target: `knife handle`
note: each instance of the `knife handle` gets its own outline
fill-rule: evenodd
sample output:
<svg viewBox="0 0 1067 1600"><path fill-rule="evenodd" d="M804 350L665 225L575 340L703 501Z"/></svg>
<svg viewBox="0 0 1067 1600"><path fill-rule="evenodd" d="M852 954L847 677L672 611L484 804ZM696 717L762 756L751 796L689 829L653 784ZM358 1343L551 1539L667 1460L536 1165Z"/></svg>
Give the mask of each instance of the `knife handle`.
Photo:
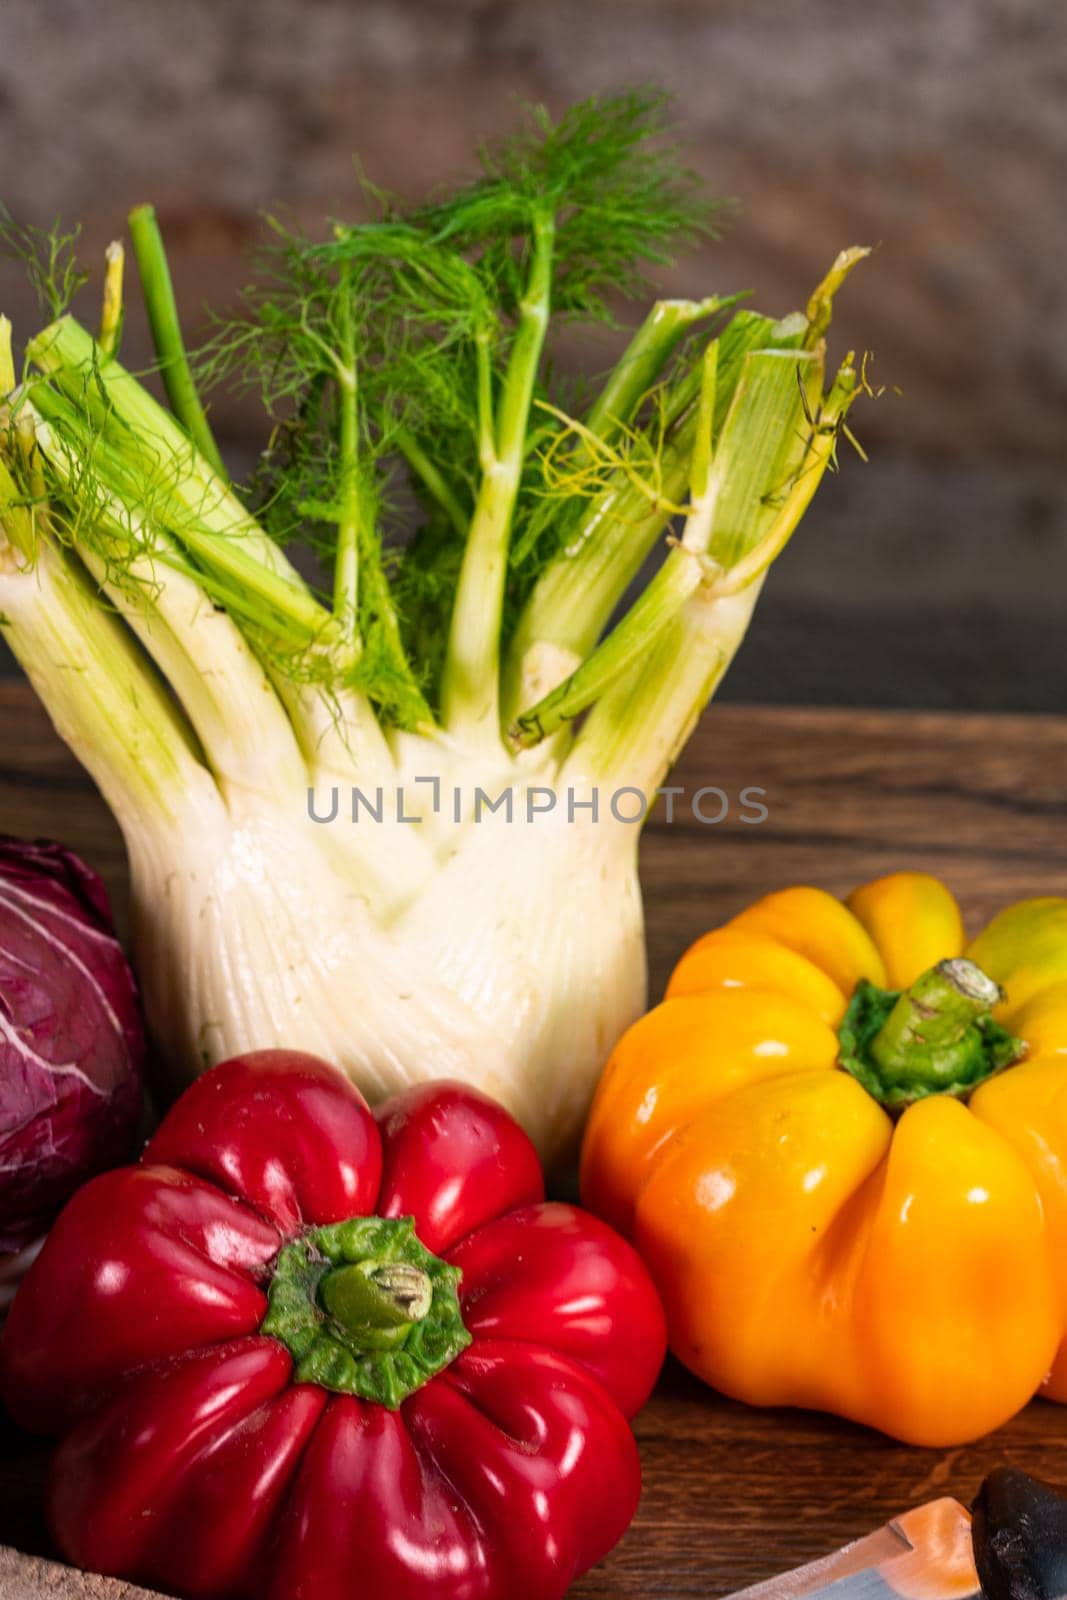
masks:
<svg viewBox="0 0 1067 1600"><path fill-rule="evenodd" d="M1064 1600L1067 1595L1067 1498L1052 1487L1012 1467L997 1467L985 1479L972 1506L972 1533L975 1564L986 1600Z"/></svg>

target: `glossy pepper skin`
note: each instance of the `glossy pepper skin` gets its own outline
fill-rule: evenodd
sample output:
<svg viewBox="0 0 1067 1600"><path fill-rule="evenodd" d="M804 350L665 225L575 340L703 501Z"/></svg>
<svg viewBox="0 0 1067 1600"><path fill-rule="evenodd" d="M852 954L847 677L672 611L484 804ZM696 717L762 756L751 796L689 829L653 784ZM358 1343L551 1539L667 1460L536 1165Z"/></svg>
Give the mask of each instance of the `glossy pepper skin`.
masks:
<svg viewBox="0 0 1067 1600"><path fill-rule="evenodd" d="M663 1003L629 1029L607 1065L588 1124L582 1162L582 1201L635 1241L664 1295L672 1350L695 1373L730 1395L758 1405L794 1405L833 1411L919 1445L945 1446L973 1439L1009 1419L1040 1389L1053 1400L1067 1401L1067 900L1029 900L1002 911L965 952L1003 994L980 1037L1015 1060L968 1087L880 1098L842 1067L845 1006L864 983L913 996L938 964L966 950L961 915L946 887L927 875L900 872L861 887L844 903L816 888L793 888L769 895L699 941L680 959Z"/></svg>
<svg viewBox="0 0 1067 1600"><path fill-rule="evenodd" d="M228 1061L196 1082L166 1117L139 1164L95 1179L69 1203L17 1297L0 1349L3 1400L22 1426L60 1436L48 1487L48 1515L58 1545L73 1563L189 1596L275 1600L348 1600L373 1594L404 1600L550 1600L613 1547L634 1515L641 1481L629 1418L647 1398L666 1350L658 1297L636 1253L603 1223L567 1205L544 1204L541 1170L526 1134L490 1100L457 1085L430 1082L385 1104L374 1118L348 1079L317 1059L279 1050ZM403 1244L434 1263L446 1301L458 1277L465 1347L395 1408L297 1377L295 1356L280 1338L264 1331L283 1253L343 1235L335 1226L360 1217L386 1218L388 1238L408 1239L401 1218L413 1217L419 1244ZM411 1285L395 1267L370 1273L413 1318Z"/></svg>

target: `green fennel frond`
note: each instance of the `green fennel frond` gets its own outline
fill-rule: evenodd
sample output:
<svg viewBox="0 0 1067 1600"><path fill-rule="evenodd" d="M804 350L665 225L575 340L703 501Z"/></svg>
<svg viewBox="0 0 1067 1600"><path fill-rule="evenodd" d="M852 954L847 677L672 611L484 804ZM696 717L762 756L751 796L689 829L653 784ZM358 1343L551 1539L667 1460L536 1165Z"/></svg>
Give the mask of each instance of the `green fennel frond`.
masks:
<svg viewBox="0 0 1067 1600"><path fill-rule="evenodd" d="M613 321L612 295L633 297L648 290L647 267L669 264L679 250L700 235L714 235L725 206L708 198L697 177L684 166L667 118L668 96L654 89L636 89L613 96L590 98L568 109L557 122L542 105L528 108L526 127L508 139L481 149L483 176L459 192L422 210L420 219L438 239L448 239L479 253L479 268L503 305L513 311L523 295L524 244L536 219L549 216L555 225L552 301L554 315L590 321Z"/></svg>
<svg viewBox="0 0 1067 1600"><path fill-rule="evenodd" d="M78 265L77 250L81 232L80 225L66 230L58 218L48 229L14 221L4 204L0 203L0 253L20 262L24 268L42 311L53 319L63 314L90 275Z"/></svg>

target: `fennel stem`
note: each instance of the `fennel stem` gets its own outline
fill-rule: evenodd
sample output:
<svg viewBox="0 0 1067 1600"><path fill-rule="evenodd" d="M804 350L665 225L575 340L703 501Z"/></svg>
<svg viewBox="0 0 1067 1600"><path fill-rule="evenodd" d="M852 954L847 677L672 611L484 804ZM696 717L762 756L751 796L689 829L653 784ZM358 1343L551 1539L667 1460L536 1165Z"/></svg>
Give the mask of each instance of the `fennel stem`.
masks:
<svg viewBox="0 0 1067 1600"><path fill-rule="evenodd" d="M108 357L116 355L120 344L124 312L123 292L125 259L125 251L120 241L112 241L107 248L105 256L106 266L100 325L97 342L102 353Z"/></svg>
<svg viewBox="0 0 1067 1600"><path fill-rule="evenodd" d="M702 364L702 382L689 472L691 503L684 534L621 621L568 678L521 715L510 732L514 744L532 746L587 709L626 668L650 648L660 631L666 626L705 579L703 560L711 538L714 497L709 482L713 445L714 402L718 341L713 339L707 347Z"/></svg>
<svg viewBox="0 0 1067 1600"><path fill-rule="evenodd" d="M359 437L358 384L351 299L347 295L343 302L341 341L337 370L339 394L339 476L340 498L334 582L334 614L350 642L356 645L359 635L358 596L361 505L359 475Z"/></svg>
<svg viewBox="0 0 1067 1600"><path fill-rule="evenodd" d="M31 563L35 547L34 508L26 504L24 497L4 461L0 458L0 572Z"/></svg>
<svg viewBox="0 0 1067 1600"><path fill-rule="evenodd" d="M8 561L0 538L0 613L5 637L50 714L59 733L93 777L112 811L124 826L142 830L154 823L173 828L189 797L201 793L206 774L198 761L197 740L124 625L104 609L78 564L43 535L37 539L33 567L18 567ZM10 513L0 484L0 520L10 529Z"/></svg>
<svg viewBox="0 0 1067 1600"><path fill-rule="evenodd" d="M483 467L483 475L468 535L455 600L442 683L443 720L448 731L490 748L499 746L499 654L508 544L525 450L530 411L548 325L552 280L552 260L555 225L551 215L541 214L534 224L532 259L500 401L491 459Z"/></svg>
<svg viewBox="0 0 1067 1600"><path fill-rule="evenodd" d="M675 547L623 619L583 663L560 684L517 718L509 734L518 748L533 747L592 705L622 672L648 650L662 629L667 625L702 581L702 570L692 555Z"/></svg>
<svg viewBox="0 0 1067 1600"><path fill-rule="evenodd" d="M740 297L710 296L703 300L667 299L656 301L611 372L584 418L585 429L607 441L628 421L656 383L665 363L683 338L697 325L735 304Z"/></svg>
<svg viewBox="0 0 1067 1600"><path fill-rule="evenodd" d="M799 521L834 454L840 426L860 382L851 355L838 372L824 407L807 435L801 460L762 540L716 580L695 588L685 605L653 641L647 659L616 678L590 712L564 768L564 775L593 775L605 783L629 784L642 789L650 806L658 786L678 756L710 695L714 692L739 645L766 572Z"/></svg>
<svg viewBox="0 0 1067 1600"><path fill-rule="evenodd" d="M492 334L488 328L480 328L475 335L475 351L477 379L478 459L483 473L488 472L496 459L496 440L493 410L493 393L491 355ZM465 525L463 531L465 537L466 531Z"/></svg>
<svg viewBox="0 0 1067 1600"><path fill-rule="evenodd" d="M520 743L534 743L591 705L620 673L651 647L657 636L704 582L709 582L765 537L769 514L763 504L799 466L791 460L793 437L803 421L803 388L821 394L822 361L812 353L761 351L747 354L713 454L714 405L717 388L717 341L713 341L704 356L689 470L690 503L682 537L624 617L569 678L519 717L512 736ZM785 526L782 543L792 532L800 515L787 496L787 506L770 527Z"/></svg>
<svg viewBox="0 0 1067 1600"><path fill-rule="evenodd" d="M409 466L432 497L445 513L454 532L462 539L466 538L468 523L467 514L440 472L412 434L408 430L398 429L394 437L396 445Z"/></svg>
<svg viewBox="0 0 1067 1600"><path fill-rule="evenodd" d="M98 363L90 336L67 316L31 341L35 361L60 385L58 394L45 385L33 386L30 396L44 412L70 423L67 395L93 404L104 433L86 441L96 471L113 485L110 497L96 496L90 527L82 529L78 542L83 559L175 687L217 776L276 787L297 776L291 716L315 696L294 697L289 717L269 689L264 674L233 619L270 617L295 652L329 643L334 624L274 544L169 418L116 360ZM48 449L52 469L76 491L78 464L67 450ZM139 526L152 554L123 558L123 546ZM37 423L45 447L50 443L48 415ZM171 541L156 523L161 514L177 538ZM129 449L144 440L139 459L131 466ZM180 551L183 544L198 562L194 569ZM120 438L110 445L117 423L125 426ZM329 719L320 716L318 738ZM360 707L351 705L354 728Z"/></svg>
<svg viewBox="0 0 1067 1600"><path fill-rule="evenodd" d="M509 725L540 696L530 693L528 662L547 649L550 655L581 662L590 654L653 547L670 522L689 482L698 421L696 404L699 397L701 372L683 378L672 400L661 452L658 494L650 498L646 489L619 472L590 500L561 558L549 564L534 585L519 619L505 662L505 714ZM717 365L725 371L740 364L749 350L769 341L784 345L800 339L801 331L790 335L768 318L744 312L730 323L718 340L722 350ZM722 427L731 386L721 381L712 428Z"/></svg>
<svg viewBox="0 0 1067 1600"><path fill-rule="evenodd" d="M204 458L221 479L227 480L226 470L194 383L182 336L171 275L154 207L144 203L129 214L128 222L153 337L167 394L175 414Z"/></svg>
<svg viewBox="0 0 1067 1600"><path fill-rule="evenodd" d="M16 379L13 356L12 335L12 325L10 319L5 315L0 314L0 396L7 396L15 387Z"/></svg>
<svg viewBox="0 0 1067 1600"><path fill-rule="evenodd" d="M329 642L336 629L330 614L309 592L285 558L232 493L205 464L185 435L116 359L100 364L90 335L68 315L39 334L28 346L32 358L55 382L69 406L97 404L97 419L104 432L92 441L93 462L106 479L110 467L125 480L113 486L120 500L140 488L140 498L163 518L175 538L232 592L256 599L293 624L297 639L306 646ZM62 403L46 383L31 386L32 403L49 422L56 419ZM109 456L108 443L119 423L124 425Z"/></svg>
<svg viewBox="0 0 1067 1600"><path fill-rule="evenodd" d="M293 734L233 616L212 604L198 579L186 571L174 544L159 528L152 531L150 548L129 557L123 548L141 515L135 507L98 496L76 540L77 554L121 618L125 620L174 690L215 775L247 783L260 782L266 789L299 779ZM53 437L49 424L24 401L19 414L33 426L36 440L59 480L72 463Z"/></svg>

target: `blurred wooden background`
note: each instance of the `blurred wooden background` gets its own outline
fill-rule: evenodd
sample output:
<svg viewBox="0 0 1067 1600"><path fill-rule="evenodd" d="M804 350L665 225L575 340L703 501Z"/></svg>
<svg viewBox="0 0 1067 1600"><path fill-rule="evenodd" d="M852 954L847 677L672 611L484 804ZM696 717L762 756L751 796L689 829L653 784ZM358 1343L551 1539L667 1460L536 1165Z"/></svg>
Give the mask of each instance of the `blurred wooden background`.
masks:
<svg viewBox="0 0 1067 1600"><path fill-rule="evenodd" d="M649 79L671 88L696 168L741 207L727 238L681 264L665 282L678 293L750 287L760 308L784 311L800 302L842 243L881 244L842 297L834 339L874 351L873 379L898 390L856 413L870 465L847 455L767 590L760 622L726 685L733 698L1056 710L1064 705L1062 627L1067 561L1067 273L1067 15L1047 0L804 0L268 0L184 0L179 6L131 0L0 0L0 197L21 220L84 219L87 256L98 256L135 201L154 200L166 228L182 305L222 304L238 289L260 209L284 200L307 222L358 211L352 153L378 183L408 196L468 173L477 140L510 128L523 98L561 108L573 97ZM262 441L253 413L219 404L215 421L235 460L250 459ZM26 332L36 315L17 269L0 265L0 302ZM613 342L603 337L580 358L601 367ZM132 315L127 350L144 356L143 329Z"/></svg>

